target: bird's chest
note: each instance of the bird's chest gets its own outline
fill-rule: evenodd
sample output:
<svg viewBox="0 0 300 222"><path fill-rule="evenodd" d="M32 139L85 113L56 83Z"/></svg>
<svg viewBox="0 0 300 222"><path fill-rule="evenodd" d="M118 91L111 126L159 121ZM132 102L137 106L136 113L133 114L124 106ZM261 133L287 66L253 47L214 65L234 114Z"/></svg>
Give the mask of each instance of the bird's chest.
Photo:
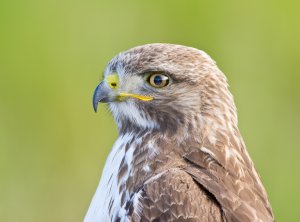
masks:
<svg viewBox="0 0 300 222"><path fill-rule="evenodd" d="M108 157L101 177L100 183L95 194L85 219L85 222L102 221L113 221L119 218L123 221L127 221L126 216L128 210L128 202L133 201L135 188L141 183L150 169L148 165L144 165L147 152L136 154L135 150L137 149L138 141L134 141L134 137L130 135L124 135L116 141Z"/></svg>

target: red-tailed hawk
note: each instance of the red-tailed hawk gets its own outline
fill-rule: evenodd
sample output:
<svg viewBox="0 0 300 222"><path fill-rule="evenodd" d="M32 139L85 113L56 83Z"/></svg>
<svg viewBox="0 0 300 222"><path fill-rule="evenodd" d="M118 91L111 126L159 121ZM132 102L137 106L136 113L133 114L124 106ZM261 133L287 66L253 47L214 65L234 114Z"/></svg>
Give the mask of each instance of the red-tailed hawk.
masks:
<svg viewBox="0 0 300 222"><path fill-rule="evenodd" d="M249 156L238 128L236 108L225 77L210 57L202 51L190 47L168 44L149 44L131 49L118 55L110 61L104 73L104 79L96 88L93 100L95 111L99 102L107 103L117 123L119 135L107 159L100 182L84 221L88 222L129 221L233 221L249 222L256 221L268 222L274 220L271 207L265 190Z"/></svg>

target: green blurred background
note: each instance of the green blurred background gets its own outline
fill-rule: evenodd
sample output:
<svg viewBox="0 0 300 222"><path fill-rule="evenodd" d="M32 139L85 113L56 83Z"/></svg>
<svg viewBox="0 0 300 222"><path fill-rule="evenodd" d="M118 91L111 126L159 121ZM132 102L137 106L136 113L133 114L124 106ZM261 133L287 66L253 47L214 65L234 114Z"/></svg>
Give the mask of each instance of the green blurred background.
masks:
<svg viewBox="0 0 300 222"><path fill-rule="evenodd" d="M98 183L103 165L110 148L117 135L115 124L104 106L100 107L100 113L94 114L91 101L93 91L99 80L107 62L117 53L137 45L155 42L164 42L188 45L205 50L216 60L220 68L226 73L239 110L239 125L250 153L268 191L277 221L299 221L300 188L300 144L299 140L300 110L300 43L300 3L291 0L283 1L266 0L240 1L202 1L198 0L182 1L152 1L140 0L133 1L59 0L48 1L28 0L1 0L0 5L0 197L0 221L20 221L24 222L41 221L82 221Z"/></svg>

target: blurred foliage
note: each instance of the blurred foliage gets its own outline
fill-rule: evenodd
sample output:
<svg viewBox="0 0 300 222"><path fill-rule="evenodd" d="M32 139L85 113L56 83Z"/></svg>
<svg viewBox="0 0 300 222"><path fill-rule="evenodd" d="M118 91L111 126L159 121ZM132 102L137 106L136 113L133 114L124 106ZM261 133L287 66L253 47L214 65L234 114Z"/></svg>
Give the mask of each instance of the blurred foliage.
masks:
<svg viewBox="0 0 300 222"><path fill-rule="evenodd" d="M115 124L104 106L100 107L100 113L93 114L91 99L93 91L101 77L101 73L109 59L119 52L137 45L155 42L164 42L188 45L205 50L216 60L220 68L226 73L239 110L239 125L251 155L267 189L276 217L278 221L300 221L300 212L298 208L300 202L299 151L300 99L300 68L299 64L300 50L299 1L258 1L203 1L197 0L183 1L133 0L125 1L77 0L49 1L27 0L23 1L11 0L1 0L0 5L0 176L0 221L21 221L25 222L40 221L82 221L98 183L103 165L110 148L117 135Z"/></svg>

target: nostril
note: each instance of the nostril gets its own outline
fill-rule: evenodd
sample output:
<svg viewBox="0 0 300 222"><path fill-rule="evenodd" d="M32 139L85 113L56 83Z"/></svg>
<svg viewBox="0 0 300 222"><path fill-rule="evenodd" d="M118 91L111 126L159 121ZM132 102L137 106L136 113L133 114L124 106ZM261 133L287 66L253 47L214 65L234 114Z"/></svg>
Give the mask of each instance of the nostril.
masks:
<svg viewBox="0 0 300 222"><path fill-rule="evenodd" d="M106 75L105 80L106 82L111 89L113 89L117 88L119 84L118 85L119 81L118 76L117 74L111 74L107 76Z"/></svg>

